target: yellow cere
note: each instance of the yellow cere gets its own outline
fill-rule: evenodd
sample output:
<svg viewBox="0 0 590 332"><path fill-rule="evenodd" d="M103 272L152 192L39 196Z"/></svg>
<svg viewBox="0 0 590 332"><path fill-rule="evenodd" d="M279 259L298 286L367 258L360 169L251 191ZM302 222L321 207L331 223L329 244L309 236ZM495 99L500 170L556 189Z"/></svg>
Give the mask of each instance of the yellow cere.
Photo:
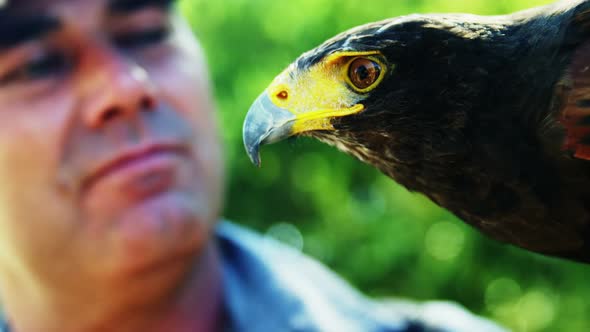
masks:
<svg viewBox="0 0 590 332"><path fill-rule="evenodd" d="M275 79L267 89L267 93L275 105L297 115L292 127L292 134L315 130L333 130L331 123L332 118L355 114L364 110L364 105L360 103L366 96L367 89L360 91L351 90L350 81L348 77L348 66L356 57L365 56L379 63L383 72L373 87L377 86L382 79L386 71L386 66L374 56L381 54L374 51L372 52L343 52L330 55L315 65L304 71L297 71L295 67L291 66L278 76Z"/></svg>

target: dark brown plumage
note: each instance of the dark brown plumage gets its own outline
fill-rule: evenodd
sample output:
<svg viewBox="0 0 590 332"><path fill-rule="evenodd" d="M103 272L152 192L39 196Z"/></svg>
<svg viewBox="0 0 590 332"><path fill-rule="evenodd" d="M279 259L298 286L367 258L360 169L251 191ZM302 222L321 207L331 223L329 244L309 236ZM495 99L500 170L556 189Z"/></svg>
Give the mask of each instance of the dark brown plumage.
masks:
<svg viewBox="0 0 590 332"><path fill-rule="evenodd" d="M590 0L562 2L505 16L486 17L470 15L413 15L365 25L340 34L302 56L276 79L251 109L244 125L244 140L249 153L257 161L258 146L293 135L308 135L333 145L374 166L410 190L420 192L493 238L537 252L590 263ZM374 63L359 70L349 68L359 58ZM370 83L377 77L368 90L360 88L356 82ZM344 85L340 99L329 94ZM319 90L325 97L327 101L317 97ZM325 71L327 79L317 79Z"/></svg>

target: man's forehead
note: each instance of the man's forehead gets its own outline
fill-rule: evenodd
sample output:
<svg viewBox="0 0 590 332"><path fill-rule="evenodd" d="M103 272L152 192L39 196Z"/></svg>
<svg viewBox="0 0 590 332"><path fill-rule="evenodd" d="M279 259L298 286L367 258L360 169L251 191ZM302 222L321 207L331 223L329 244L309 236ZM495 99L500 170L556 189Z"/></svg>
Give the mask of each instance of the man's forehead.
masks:
<svg viewBox="0 0 590 332"><path fill-rule="evenodd" d="M79 5L85 2L92 2L96 5L101 3L109 9L116 11L129 11L148 5L169 6L175 0L0 0L0 14L5 13L28 13L40 10L46 10L56 6Z"/></svg>

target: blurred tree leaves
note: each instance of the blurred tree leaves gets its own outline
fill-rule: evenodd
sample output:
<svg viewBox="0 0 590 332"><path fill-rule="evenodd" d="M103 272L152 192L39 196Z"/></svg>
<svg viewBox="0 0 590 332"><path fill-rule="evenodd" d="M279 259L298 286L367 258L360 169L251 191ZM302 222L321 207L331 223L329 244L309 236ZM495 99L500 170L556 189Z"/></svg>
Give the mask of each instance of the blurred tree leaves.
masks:
<svg viewBox="0 0 590 332"><path fill-rule="evenodd" d="M546 0L364 0L297 0L293 1L241 0L220 1L182 0L180 6L199 37L208 56L217 97L220 125L226 144L228 183L225 216L282 240L321 260L368 294L380 297L402 297L420 300L441 299L456 301L478 314L490 317L517 331L589 331L590 285L586 282L590 267L537 255L490 241L420 195L410 193L373 169L329 147L307 139L298 139L264 148L262 152L263 168L258 169L251 165L243 149L241 138L242 122L250 104L272 79L300 54L339 32L357 25L390 17L419 12L467 12L481 14L501 14L550 2Z"/></svg>

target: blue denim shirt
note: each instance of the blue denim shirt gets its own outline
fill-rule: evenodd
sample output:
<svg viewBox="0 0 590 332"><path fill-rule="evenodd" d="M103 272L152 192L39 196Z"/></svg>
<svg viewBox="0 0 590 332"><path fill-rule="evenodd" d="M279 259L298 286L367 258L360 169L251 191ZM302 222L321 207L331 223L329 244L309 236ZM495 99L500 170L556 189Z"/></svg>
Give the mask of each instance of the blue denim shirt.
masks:
<svg viewBox="0 0 590 332"><path fill-rule="evenodd" d="M369 299L361 294L344 281L315 260L309 258L297 251L268 238L256 234L236 225L226 222L218 227L218 242L222 253L226 308L232 324L230 331L253 332L425 332L501 332L505 330L490 322L472 315L455 304L441 302L435 302L418 305L405 302L381 302Z"/></svg>
<svg viewBox="0 0 590 332"><path fill-rule="evenodd" d="M438 302L419 305L400 302L378 302L364 296L318 262L287 246L228 222L222 222L217 228L217 241L222 256L224 297L226 314L229 321L226 331L231 332L474 332L505 332L505 330L490 322L472 315L454 304ZM4 322L0 327L0 332L9 332L8 324Z"/></svg>

